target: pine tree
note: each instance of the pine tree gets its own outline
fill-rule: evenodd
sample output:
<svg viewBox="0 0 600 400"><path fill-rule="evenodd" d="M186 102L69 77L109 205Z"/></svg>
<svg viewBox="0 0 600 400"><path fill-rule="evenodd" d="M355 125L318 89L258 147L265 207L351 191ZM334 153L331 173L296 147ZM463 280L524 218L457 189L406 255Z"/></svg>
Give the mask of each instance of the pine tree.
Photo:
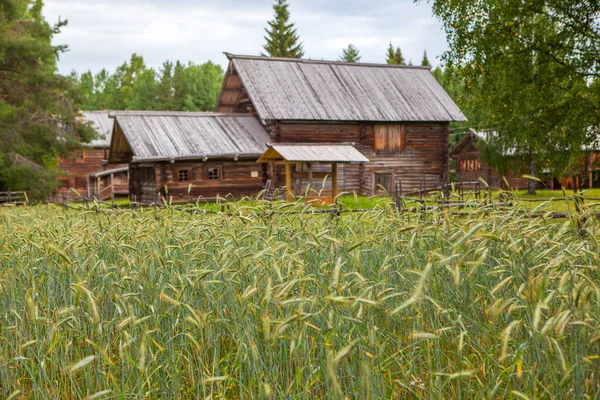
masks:
<svg viewBox="0 0 600 400"><path fill-rule="evenodd" d="M74 78L57 75L57 61L60 54L66 50L66 46L53 46L52 39L67 22L59 21L54 27L47 23L42 12L43 2L39 0L5 0L0 2L0 143L0 190L27 190L31 198L43 198L57 186L56 173L51 169L57 165L57 155L65 155L80 145L80 141L90 141L96 133L89 124L82 124L78 119L77 111L83 96ZM31 168L30 164L18 165L10 161L15 153L47 168Z"/></svg>
<svg viewBox="0 0 600 400"><path fill-rule="evenodd" d="M360 52L357 47L352 44L349 44L347 48L343 50L342 54L339 58L338 61L342 62L355 63L360 61L361 57Z"/></svg>
<svg viewBox="0 0 600 400"><path fill-rule="evenodd" d="M286 0L277 0L273 7L275 13L274 20L268 22L270 29L265 28L267 35L265 37L266 43L263 47L267 55L273 57L279 57L302 58L304 54L302 43L299 43L299 38L293 23L288 23L290 15L288 9L289 5Z"/></svg>
<svg viewBox="0 0 600 400"><path fill-rule="evenodd" d="M425 50L423 55L423 59L421 63L422 66L431 66L430 62L428 58L426 50Z"/></svg>
<svg viewBox="0 0 600 400"><path fill-rule="evenodd" d="M387 64L391 64L404 65L405 61L401 51L400 47L396 47L396 49L395 50L390 42L387 52L386 56L386 60Z"/></svg>

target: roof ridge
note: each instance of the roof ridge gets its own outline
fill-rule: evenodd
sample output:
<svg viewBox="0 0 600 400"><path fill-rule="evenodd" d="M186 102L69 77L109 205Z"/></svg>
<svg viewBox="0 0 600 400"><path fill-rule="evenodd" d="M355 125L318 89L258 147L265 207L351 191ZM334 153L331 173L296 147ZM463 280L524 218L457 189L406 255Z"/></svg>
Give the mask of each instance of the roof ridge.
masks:
<svg viewBox="0 0 600 400"><path fill-rule="evenodd" d="M121 116L148 116L167 117L171 116L176 117L239 117L254 118L252 115L243 113L229 113L207 112L199 112L177 111L154 111L114 110L109 112L109 117L113 118Z"/></svg>
<svg viewBox="0 0 600 400"><path fill-rule="evenodd" d="M391 68L424 70L431 71L431 66L414 66L394 64L368 63L359 63L361 62L354 63L337 61L325 60L302 59L283 57L272 57L248 55L237 55L225 52L224 53L230 61L234 59L244 59L268 61L276 61L300 63L313 64L320 64L329 65L333 64L338 65L343 65L359 67Z"/></svg>

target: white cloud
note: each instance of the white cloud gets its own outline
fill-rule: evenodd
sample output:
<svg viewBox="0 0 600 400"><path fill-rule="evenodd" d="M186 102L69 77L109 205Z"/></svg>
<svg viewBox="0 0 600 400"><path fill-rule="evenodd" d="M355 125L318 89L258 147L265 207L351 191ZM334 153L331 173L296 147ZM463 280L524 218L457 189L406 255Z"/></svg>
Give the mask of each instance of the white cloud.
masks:
<svg viewBox="0 0 600 400"><path fill-rule="evenodd" d="M105 67L112 71L135 53L143 55L147 64L157 68L165 60L177 60L201 63L209 60L227 66L223 51L242 54L259 54L262 49L265 23L272 18L271 0L223 0L219 1L165 0L47 0L44 11L49 23L55 23L59 16L70 22L55 39L55 44L68 44L71 50L61 56L60 72L65 73L75 70L80 73L89 70L96 72ZM304 46L306 57L336 60L343 49L351 42L360 49L363 62L384 62L385 52L389 42L401 47L406 58L418 64L426 48L432 61L446 49L447 45L439 23L431 15L430 5L424 4L415 5L412 0L331 0L326 2L319 0L290 0L291 15Z"/></svg>

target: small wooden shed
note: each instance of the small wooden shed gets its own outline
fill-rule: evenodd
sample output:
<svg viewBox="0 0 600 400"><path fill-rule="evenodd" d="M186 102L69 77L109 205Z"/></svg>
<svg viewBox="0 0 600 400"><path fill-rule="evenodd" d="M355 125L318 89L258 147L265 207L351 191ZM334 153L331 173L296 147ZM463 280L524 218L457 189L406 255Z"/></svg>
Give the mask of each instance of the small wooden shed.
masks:
<svg viewBox="0 0 600 400"><path fill-rule="evenodd" d="M357 163L364 163L370 161L352 145L346 144L312 144L308 143L296 144L279 144L268 144L268 150L258 159L257 163L269 163L273 165L285 165L286 201L292 201L295 193L305 192L304 182L312 187L313 179L323 179L330 176L331 182L330 198L333 202L338 193L338 164ZM314 172L312 167L316 164L330 164L331 168L330 172ZM294 180L299 181L294 189Z"/></svg>

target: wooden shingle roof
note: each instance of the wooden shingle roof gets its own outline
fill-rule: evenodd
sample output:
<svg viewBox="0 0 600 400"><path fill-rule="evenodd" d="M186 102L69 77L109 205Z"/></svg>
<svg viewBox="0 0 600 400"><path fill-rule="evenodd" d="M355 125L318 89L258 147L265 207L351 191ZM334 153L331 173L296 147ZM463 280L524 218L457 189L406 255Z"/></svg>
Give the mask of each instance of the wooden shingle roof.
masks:
<svg viewBox="0 0 600 400"><path fill-rule="evenodd" d="M98 134L98 138L91 141L88 146L96 148L108 148L110 144L113 127L113 120L109 116L109 111L82 111L82 116L85 121L90 121Z"/></svg>
<svg viewBox="0 0 600 400"><path fill-rule="evenodd" d="M185 112L134 112L122 111L109 113L116 119L116 124L128 143L134 162L149 161L229 157L236 158L257 158L267 149L266 144L271 138L255 118L246 114L229 114ZM115 149L115 141L121 141L113 139L112 151L118 152L122 149Z"/></svg>
<svg viewBox="0 0 600 400"><path fill-rule="evenodd" d="M428 67L414 67L378 64L349 63L249 56L239 56L227 54L232 66L239 76L261 120L328 121L356 121L389 122L405 121L426 122L465 121L465 117L457 106L432 75Z"/></svg>
<svg viewBox="0 0 600 400"><path fill-rule="evenodd" d="M277 161L300 162L335 163L366 162L370 161L364 155L353 146L348 144L296 144L279 143L268 145L269 149L261 156L257 162L270 162Z"/></svg>

